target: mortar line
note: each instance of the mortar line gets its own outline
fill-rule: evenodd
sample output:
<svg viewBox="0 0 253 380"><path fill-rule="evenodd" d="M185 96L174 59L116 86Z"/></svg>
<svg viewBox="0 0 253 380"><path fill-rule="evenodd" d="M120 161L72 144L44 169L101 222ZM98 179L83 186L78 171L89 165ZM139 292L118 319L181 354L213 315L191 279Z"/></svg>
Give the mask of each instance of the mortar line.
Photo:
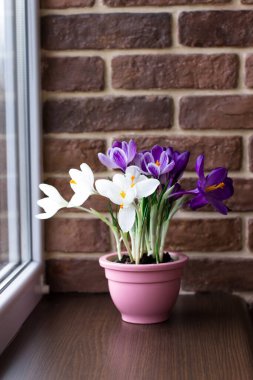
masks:
<svg viewBox="0 0 253 380"><path fill-rule="evenodd" d="M225 129L221 130L215 129L201 129L195 130L185 129L179 128L178 130L174 130L171 128L163 128L165 129L145 130L130 130L108 131L86 132L75 133L69 132L47 133L43 134L45 139L53 138L60 139L92 139L96 140L103 139L109 136L110 137L116 138L119 136L129 137L133 136L138 137L171 137L187 137L191 136L206 137L240 137L244 136L249 139L253 134L253 130L242 130L238 129L230 130Z"/></svg>
<svg viewBox="0 0 253 380"><path fill-rule="evenodd" d="M253 95L253 89L246 89L246 88L242 90L237 88L228 90L229 89L214 90L216 89L181 89L183 88L177 89L173 88L163 89L145 89L133 90L117 89L111 88L110 92L106 89L102 91L96 92L90 91L84 92L78 91L74 92L54 91L42 91L42 98L43 102L50 100L56 100L96 98L106 98L108 94L111 98L118 97L133 97L140 96L144 97L153 96L186 96L191 97L198 96L216 96L220 97L225 96L239 96L243 97L247 95Z"/></svg>
<svg viewBox="0 0 253 380"><path fill-rule="evenodd" d="M166 47L156 48L140 48L115 48L93 49L89 48L81 49L74 49L52 50L41 48L41 52L42 56L49 57L84 57L99 56L103 58L107 56L111 56L113 58L117 56L146 55L187 55L191 54L206 55L216 55L250 53L252 54L252 46L238 47L234 46L210 47L191 47L183 45L179 44Z"/></svg>
<svg viewBox="0 0 253 380"><path fill-rule="evenodd" d="M68 16L72 15L93 14L111 14L125 13L137 14L142 13L146 14L153 13L157 14L164 13L172 13L176 11L182 12L201 11L224 11L228 10L232 11L245 10L251 10L250 5L237 3L232 2L224 4L201 4L181 5L175 4L175 5L156 7L158 6L148 6L136 7L132 6L124 7L108 7L99 1L92 7L83 7L63 9L40 9L40 17L51 15L64 15Z"/></svg>

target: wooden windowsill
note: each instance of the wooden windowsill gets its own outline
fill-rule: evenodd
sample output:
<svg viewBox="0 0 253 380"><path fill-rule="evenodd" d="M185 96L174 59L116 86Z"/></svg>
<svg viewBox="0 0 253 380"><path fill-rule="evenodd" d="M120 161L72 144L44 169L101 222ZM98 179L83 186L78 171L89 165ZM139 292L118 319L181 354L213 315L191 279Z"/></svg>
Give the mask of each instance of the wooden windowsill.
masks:
<svg viewBox="0 0 253 380"><path fill-rule="evenodd" d="M181 295L169 321L155 325L134 325L122 322L108 295L104 294L71 294L67 295L50 295L43 299L23 326L15 339L2 356L0 360L0 378L6 380L108 380L249 380L253 380L253 351L252 347L253 337L249 316L244 302L238 297L221 294L201 294L193 296Z"/></svg>

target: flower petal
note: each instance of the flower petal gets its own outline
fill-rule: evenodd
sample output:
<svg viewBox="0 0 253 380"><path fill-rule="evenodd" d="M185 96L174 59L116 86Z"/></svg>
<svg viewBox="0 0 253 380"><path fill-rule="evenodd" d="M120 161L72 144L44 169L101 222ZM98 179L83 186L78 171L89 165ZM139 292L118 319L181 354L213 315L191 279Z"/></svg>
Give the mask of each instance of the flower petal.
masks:
<svg viewBox="0 0 253 380"><path fill-rule="evenodd" d="M39 214L36 217L40 219L46 219L51 217L57 213L59 209L60 209L67 206L67 202L61 203L54 202L51 198L47 197L37 201L37 203L40 207L44 209L45 213Z"/></svg>
<svg viewBox="0 0 253 380"><path fill-rule="evenodd" d="M143 173L148 174L149 174L146 162L145 161L144 155L141 159L140 167Z"/></svg>
<svg viewBox="0 0 253 380"><path fill-rule="evenodd" d="M70 169L69 172L70 177L76 181L76 182L83 181L84 175L85 174L81 173L83 172L77 169Z"/></svg>
<svg viewBox="0 0 253 380"><path fill-rule="evenodd" d="M154 192L160 184L159 180L155 179L148 179L141 181L136 184L136 189L137 195L136 195L138 199L140 199L144 197L148 197L150 195L154 193Z"/></svg>
<svg viewBox="0 0 253 380"><path fill-rule="evenodd" d="M157 167L157 165L153 163L149 163L148 166L148 170L151 175L155 178L159 178L160 174L160 169L158 165Z"/></svg>
<svg viewBox="0 0 253 380"><path fill-rule="evenodd" d="M159 159L160 165L160 171L162 174L168 164L169 162L168 156L165 151L163 151L160 157L160 161Z"/></svg>
<svg viewBox="0 0 253 380"><path fill-rule="evenodd" d="M160 168L161 174L165 174L170 172L174 169L175 165L175 163L176 162L172 161L170 163L166 165L166 167L162 170L160 166Z"/></svg>
<svg viewBox="0 0 253 380"><path fill-rule="evenodd" d="M58 202L62 202L60 201L67 203L54 186L46 184L40 184L39 186L40 190L44 192L44 194Z"/></svg>
<svg viewBox="0 0 253 380"><path fill-rule="evenodd" d="M136 155L137 150L137 146L134 140L132 138L129 142L128 147L128 163L132 162L134 159Z"/></svg>
<svg viewBox="0 0 253 380"><path fill-rule="evenodd" d="M101 163L105 166L110 169L115 169L116 167L116 166L111 160L111 159L104 154L102 153L98 153L98 158Z"/></svg>
<svg viewBox="0 0 253 380"><path fill-rule="evenodd" d="M130 231L134 224L135 220L135 216L136 212L134 206L132 205L130 205L127 207L120 208L118 215L118 219L119 225L123 232L127 232Z"/></svg>
<svg viewBox="0 0 253 380"><path fill-rule="evenodd" d="M122 147L122 143L120 141L116 140L112 143L112 148L117 148L115 147L121 148Z"/></svg>
<svg viewBox="0 0 253 380"><path fill-rule="evenodd" d="M127 157L128 157L128 143L126 141L122 141L122 144L121 149L123 150Z"/></svg>
<svg viewBox="0 0 253 380"><path fill-rule="evenodd" d="M114 175L112 181L115 184L122 190L125 190L128 186L129 188L129 184L127 180L127 179L124 174L120 174L118 173Z"/></svg>
<svg viewBox="0 0 253 380"><path fill-rule="evenodd" d="M141 170L141 164L143 156L143 154L141 153L137 153L134 158L133 164L140 168Z"/></svg>
<svg viewBox="0 0 253 380"><path fill-rule="evenodd" d="M135 182L139 179L141 175L140 176L140 171L139 167L135 166L132 165L132 166L127 167L125 174L128 179L130 179L130 181L132 181L132 177L134 177L134 182Z"/></svg>
<svg viewBox="0 0 253 380"><path fill-rule="evenodd" d="M199 155L196 160L195 169L201 181L204 181L204 155Z"/></svg>
<svg viewBox="0 0 253 380"><path fill-rule="evenodd" d="M94 181L94 175L90 167L90 166L85 163L82 163L80 166L80 168L85 177L85 178L88 182L91 188L92 187L93 189Z"/></svg>
<svg viewBox="0 0 253 380"><path fill-rule="evenodd" d="M44 198L42 199L46 199L52 203L50 204L56 205L57 208L58 206L57 211L61 208L66 207L68 203L60 194L56 188L50 185L44 184L40 184L39 186L40 190L44 192L48 197L49 198ZM45 206L41 206L39 207L43 207ZM41 200L37 201L40 202Z"/></svg>
<svg viewBox="0 0 253 380"><path fill-rule="evenodd" d="M228 211L227 205L226 207L223 203L221 203L223 202L212 197L210 197L210 204L219 212L224 215L227 215Z"/></svg>
<svg viewBox="0 0 253 380"><path fill-rule="evenodd" d="M148 166L149 163L153 163L155 162L153 157L151 153L150 152L146 152L143 154L143 158L146 166Z"/></svg>
<svg viewBox="0 0 253 380"><path fill-rule="evenodd" d="M224 181L227 176L227 169L220 167L221 168L217 168L211 171L209 175L207 175L206 180L206 187L221 183L222 182Z"/></svg>
<svg viewBox="0 0 253 380"><path fill-rule="evenodd" d="M126 170L127 164L127 157L123 150L119 148L114 148L113 150L112 157L113 161L114 161L118 168L122 169L124 171Z"/></svg>
<svg viewBox="0 0 253 380"><path fill-rule="evenodd" d="M191 199L189 203L188 203L192 210L195 210L204 206L207 204L208 204L208 200L201 194L198 194L195 198Z"/></svg>
<svg viewBox="0 0 253 380"><path fill-rule="evenodd" d="M151 149L151 153L154 159L154 162L159 161L160 161L160 157L163 151L163 148L161 146L157 145L156 145Z"/></svg>
<svg viewBox="0 0 253 380"><path fill-rule="evenodd" d="M110 199L112 202L119 205L122 204L122 199L120 196L120 192L122 191L119 186L112 182L112 181L104 179L100 179L95 182L95 184L96 188L99 194Z"/></svg>
<svg viewBox="0 0 253 380"><path fill-rule="evenodd" d="M174 170L175 174L175 180L179 180L182 176L184 171L185 170L189 160L190 156L190 152L186 151L178 155L175 162L175 166ZM204 170L203 172L203 177L204 175Z"/></svg>
<svg viewBox="0 0 253 380"><path fill-rule="evenodd" d="M74 207L78 207L82 205L88 198L91 194L89 191L77 191L72 197L67 207L69 208Z"/></svg>
<svg viewBox="0 0 253 380"><path fill-rule="evenodd" d="M172 147L170 147L166 149L166 152L169 158L170 157L172 160L174 157L174 151Z"/></svg>

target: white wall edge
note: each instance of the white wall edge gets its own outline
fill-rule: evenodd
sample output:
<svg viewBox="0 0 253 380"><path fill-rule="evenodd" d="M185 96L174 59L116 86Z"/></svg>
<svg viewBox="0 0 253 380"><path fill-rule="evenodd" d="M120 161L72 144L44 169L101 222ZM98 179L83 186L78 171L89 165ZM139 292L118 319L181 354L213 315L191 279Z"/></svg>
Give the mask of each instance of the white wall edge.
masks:
<svg viewBox="0 0 253 380"><path fill-rule="evenodd" d="M41 286L41 276L43 273L43 265L32 261L1 294L0 303L0 319L1 323L0 336L0 355L17 333L24 322L41 298L42 293Z"/></svg>

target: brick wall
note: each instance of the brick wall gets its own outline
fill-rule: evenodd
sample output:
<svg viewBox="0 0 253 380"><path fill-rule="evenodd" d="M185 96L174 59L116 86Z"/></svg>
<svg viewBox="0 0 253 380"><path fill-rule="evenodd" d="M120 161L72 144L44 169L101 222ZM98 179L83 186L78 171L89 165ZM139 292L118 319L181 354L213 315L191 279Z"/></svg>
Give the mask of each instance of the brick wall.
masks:
<svg viewBox="0 0 253 380"><path fill-rule="evenodd" d="M177 0L78 0L41 0L41 29L44 143L44 159L45 181L56 186L69 198L68 170L72 167L78 167L82 161L90 164L99 176L105 170L97 160L96 153L107 150L114 138L136 138L140 148L149 147L153 144L172 145L179 150L188 149L193 153L184 183L191 183L194 177L194 160L199 153L206 154L206 169L224 165L228 167L235 182L235 196L228 202L232 211L226 219L207 208L200 212L182 211L173 222L167 242L168 249L186 252L191 258L184 277L183 286L184 290L224 290L248 293L253 290L253 48L253 0ZM114 248L106 227L98 221L78 212L63 212L46 223L46 239L47 279L53 291L103 291L107 288L103 273L96 261L100 255ZM102 211L107 211L104 200L94 198L87 202Z"/></svg>

